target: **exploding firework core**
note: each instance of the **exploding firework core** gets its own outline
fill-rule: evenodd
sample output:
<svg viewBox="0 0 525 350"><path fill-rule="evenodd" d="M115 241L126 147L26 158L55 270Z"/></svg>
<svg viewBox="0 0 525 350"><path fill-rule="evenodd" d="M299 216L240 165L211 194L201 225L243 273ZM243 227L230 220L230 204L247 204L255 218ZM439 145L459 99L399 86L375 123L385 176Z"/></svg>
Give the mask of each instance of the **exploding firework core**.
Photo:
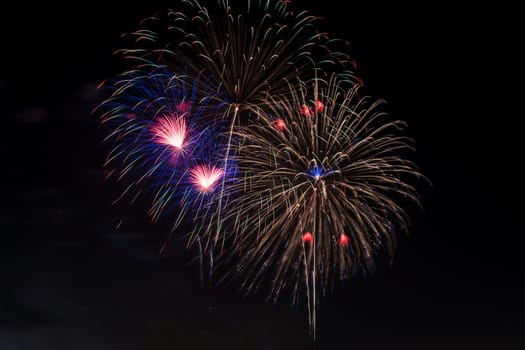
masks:
<svg viewBox="0 0 525 350"><path fill-rule="evenodd" d="M181 151L184 148L187 135L186 132L186 124L185 119L181 116L168 116L161 118L157 121L157 125L154 126L152 131L156 138L157 142L171 146L177 150Z"/></svg>
<svg viewBox="0 0 525 350"><path fill-rule="evenodd" d="M215 183L220 179L223 174L223 171L210 165L206 164L207 165L199 165L192 169L190 171L191 180L193 184L199 191L203 192L207 192L213 189Z"/></svg>

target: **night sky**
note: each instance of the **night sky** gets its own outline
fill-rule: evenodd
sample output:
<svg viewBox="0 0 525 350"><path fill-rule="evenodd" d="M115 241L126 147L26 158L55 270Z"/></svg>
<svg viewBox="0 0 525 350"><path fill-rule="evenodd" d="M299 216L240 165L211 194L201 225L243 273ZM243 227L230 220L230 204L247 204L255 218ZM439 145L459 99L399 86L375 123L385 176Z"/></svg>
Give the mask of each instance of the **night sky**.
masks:
<svg viewBox="0 0 525 350"><path fill-rule="evenodd" d="M0 209L0 349L129 349L364 349L525 349L523 261L523 192L521 123L523 118L522 65L519 11L500 2L494 6L459 7L452 1L421 5L368 2L364 5L332 0L293 2L324 18L321 22L332 36L347 39L359 73L372 96L386 99L390 114L407 121L417 147L416 162L432 182L432 187L421 186L424 211L414 211L411 235L401 236L393 265L382 264L375 275L348 281L319 305L318 340L312 346L303 307L292 308L284 301L273 307L262 302L263 296L244 297L228 284L219 286L210 294L199 289L195 264L186 265L192 255L174 244L162 257L157 252L167 235L167 224L150 225L141 207L112 206L113 188L103 178L100 130L90 112L97 102L96 84L124 69L111 52L123 46L119 35L135 29L139 20L167 7L175 7L179 1L149 1L145 4L117 1L70 2L62 5L15 3L2 13L10 20L1 21L2 63L0 73L1 118L0 155L2 159ZM117 231L115 227L121 218L126 219Z"/></svg>

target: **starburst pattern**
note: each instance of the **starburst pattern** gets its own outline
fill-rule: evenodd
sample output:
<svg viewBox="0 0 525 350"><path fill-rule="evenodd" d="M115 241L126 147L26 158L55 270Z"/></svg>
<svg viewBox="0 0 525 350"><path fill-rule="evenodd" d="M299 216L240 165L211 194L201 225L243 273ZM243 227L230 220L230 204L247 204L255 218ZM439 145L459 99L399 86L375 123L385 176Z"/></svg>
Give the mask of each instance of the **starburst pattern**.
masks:
<svg viewBox="0 0 525 350"><path fill-rule="evenodd" d="M123 36L132 39L130 48L116 51L131 65L126 72L102 84L108 96L96 109L105 133L104 143L110 147L105 165L109 170L109 177L125 186L116 200L146 198L150 205L148 212L153 223L166 216L173 222L170 234L177 233L187 238L187 247L197 244L201 269L207 256L209 279L220 268L223 277L238 276L245 294L258 291L266 280L269 286L268 297L275 302L285 290L290 291L294 303L307 299L309 322L314 336L319 298L328 294L337 280L347 279L361 272L373 272L379 255L393 256L396 248L396 235L409 230L410 217L406 206L421 207L416 184L425 178L411 159L415 144L408 135L405 122L391 117L386 111L383 102L362 93L362 83L347 52L347 44L319 30L319 19L305 11L291 11L289 1L267 0L247 0L241 3L228 0L182 0L178 9L143 19L138 30Z"/></svg>
<svg viewBox="0 0 525 350"><path fill-rule="evenodd" d="M237 270L243 277L245 291L257 290L265 278L271 280L271 296L277 298L283 289L290 288L296 297L305 285L313 324L319 295L327 295L336 280L345 279L360 271L373 271L376 257L384 250L393 256L396 244L396 233L409 230L409 216L403 208L407 201L419 205L418 193L410 181L422 177L414 163L406 158L413 150L413 141L407 136L404 121L391 119L384 109L383 103L362 95L357 84L352 90L344 90L336 78L326 81L321 79L290 85L289 97L270 97L260 108L257 122L238 130L235 135L240 141L236 157L242 181L229 189L237 193L228 204L227 215L236 259L241 260ZM287 127L283 129L276 126L275 120L283 120ZM313 113L307 118L302 114L306 106Z"/></svg>

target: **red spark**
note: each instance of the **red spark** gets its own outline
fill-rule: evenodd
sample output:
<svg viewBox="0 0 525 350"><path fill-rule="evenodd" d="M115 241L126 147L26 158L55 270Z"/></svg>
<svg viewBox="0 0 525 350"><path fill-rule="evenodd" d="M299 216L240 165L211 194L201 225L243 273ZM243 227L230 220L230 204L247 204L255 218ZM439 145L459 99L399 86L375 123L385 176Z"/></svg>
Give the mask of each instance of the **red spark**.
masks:
<svg viewBox="0 0 525 350"><path fill-rule="evenodd" d="M339 245L340 247L344 247L348 245L349 241L349 237L346 234L342 233L341 233L339 241Z"/></svg>
<svg viewBox="0 0 525 350"><path fill-rule="evenodd" d="M311 107L310 107L305 104L303 104L300 108L300 114L307 116L307 117L311 117L313 115L313 111Z"/></svg>
<svg viewBox="0 0 525 350"><path fill-rule="evenodd" d="M324 110L324 103L321 101L317 99L315 102L315 110L319 112L323 112Z"/></svg>
<svg viewBox="0 0 525 350"><path fill-rule="evenodd" d="M190 170L190 179L193 184L199 191L203 192L207 192L212 189L217 180L223 175L223 171L220 169L212 166L208 164L199 165Z"/></svg>
<svg viewBox="0 0 525 350"><path fill-rule="evenodd" d="M275 122L275 126L279 131L283 131L286 127L286 124L284 120L279 118Z"/></svg>
<svg viewBox="0 0 525 350"><path fill-rule="evenodd" d="M308 243L312 244L313 240L313 236L311 232L307 232L303 235L302 239L303 243Z"/></svg>

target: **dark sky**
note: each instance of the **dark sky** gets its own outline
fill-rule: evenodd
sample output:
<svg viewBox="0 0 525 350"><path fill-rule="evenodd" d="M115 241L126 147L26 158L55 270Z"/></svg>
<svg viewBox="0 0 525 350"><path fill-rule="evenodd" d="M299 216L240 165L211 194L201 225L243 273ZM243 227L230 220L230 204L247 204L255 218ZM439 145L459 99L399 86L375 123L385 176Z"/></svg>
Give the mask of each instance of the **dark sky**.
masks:
<svg viewBox="0 0 525 350"><path fill-rule="evenodd" d="M0 229L3 237L0 269L5 286L0 289L0 349L209 349L226 348L281 349L310 347L302 311L283 305L274 310L251 299L244 301L228 288L217 290L215 321L207 321L207 302L195 284L191 269L185 269L182 255L160 258L153 253L164 228L146 225L140 215L119 232L113 230L122 209L110 207L110 187L101 180L101 150L89 111L95 104L94 86L121 68L111 52L120 47L120 34L134 29L139 19L178 2L150 1L146 3L89 1L52 5L14 4L3 14L11 20L2 22L2 67L0 71L0 95L3 101L1 146L2 166ZM454 2L384 4L375 1L359 4L332 0L294 2L325 18L325 30L348 41L360 75L372 94L387 100L391 114L407 121L417 145L417 161L434 186L423 190L424 213L415 212L411 236L401 238L394 266L381 268L375 276L351 281L320 305L317 350L338 347L367 350L388 347L395 349L524 349L523 295L522 226L523 176L521 170L522 68L519 11L503 3L460 7Z"/></svg>

